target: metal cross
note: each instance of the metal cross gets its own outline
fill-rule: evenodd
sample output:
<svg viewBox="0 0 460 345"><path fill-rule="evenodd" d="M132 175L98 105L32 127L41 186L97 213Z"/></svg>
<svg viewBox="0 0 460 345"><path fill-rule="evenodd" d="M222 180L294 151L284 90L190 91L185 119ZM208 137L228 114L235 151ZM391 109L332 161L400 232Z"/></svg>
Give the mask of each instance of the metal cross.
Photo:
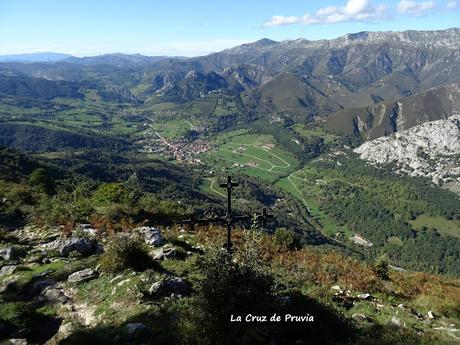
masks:
<svg viewBox="0 0 460 345"><path fill-rule="evenodd" d="M189 219L183 222L188 224L193 231L195 224L209 224L213 223L222 224L226 224L227 228L227 242L226 247L228 252L231 252L231 231L233 224L239 221L246 221L254 218L250 215L234 215L232 211L232 205L231 200L232 192L233 188L239 186L239 184L232 181L231 175L227 177L227 182L219 185L219 186L227 189L227 208L225 216L221 217L217 217L197 218L193 213ZM265 228L267 220L273 218L273 215L268 214L266 208L264 208L261 214L256 214L257 219L261 219Z"/></svg>

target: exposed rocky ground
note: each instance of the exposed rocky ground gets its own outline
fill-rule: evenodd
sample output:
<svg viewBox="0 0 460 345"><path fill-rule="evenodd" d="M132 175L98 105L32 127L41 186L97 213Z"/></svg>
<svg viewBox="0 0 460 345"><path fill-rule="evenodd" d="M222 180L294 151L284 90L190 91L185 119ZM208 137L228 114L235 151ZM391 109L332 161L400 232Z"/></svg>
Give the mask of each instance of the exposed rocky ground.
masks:
<svg viewBox="0 0 460 345"><path fill-rule="evenodd" d="M153 227L143 227L132 230L126 236L141 236L150 250L150 255L159 266L154 270L138 271L127 269L117 273L107 273L100 269L100 255L106 242L88 225L82 224L67 238L59 237L58 229L52 230L30 226L11 232L7 241L2 244L0 277L2 306L0 326L0 334L10 344L87 344L103 339L103 343L128 344L167 343L168 331L164 328L178 304L186 307L186 300L194 291L194 286L200 273L196 270L194 263L208 245L220 240L221 231L216 232L191 234L179 229L162 231ZM322 257L307 251L296 252L274 247L278 253L272 262L284 262L285 275L290 270L288 256L297 268L285 277L291 277L283 284L289 284L289 279L313 279L316 283L308 289L308 295L330 301L332 306L346 315L358 330L380 325L392 328L397 335L408 331L419 337L430 336L440 337L450 344L460 341L460 322L449 307L456 300L438 302L439 294L459 292L458 282L449 280L429 279L416 275L413 282L399 273L394 272L391 279L370 284L363 278L370 279L370 271L356 263L354 268L345 264L352 259L342 259L329 255ZM25 321L24 328L18 327L18 318L25 312L17 309L19 305L35 306L33 321ZM277 299L285 303L293 303L290 295L279 295ZM335 278L325 276L326 272L336 271ZM409 291L420 294L407 298ZM264 234L258 243L269 240ZM306 266L306 276L302 275L302 266ZM242 238L239 234L236 241L241 243ZM29 317L30 311L23 315Z"/></svg>
<svg viewBox="0 0 460 345"><path fill-rule="evenodd" d="M367 160L374 165L394 163L394 171L415 176L422 176L430 178L434 183L445 186L454 191L460 192L460 115L453 115L447 119L429 122L397 133L366 142L353 151L359 154L361 159Z"/></svg>

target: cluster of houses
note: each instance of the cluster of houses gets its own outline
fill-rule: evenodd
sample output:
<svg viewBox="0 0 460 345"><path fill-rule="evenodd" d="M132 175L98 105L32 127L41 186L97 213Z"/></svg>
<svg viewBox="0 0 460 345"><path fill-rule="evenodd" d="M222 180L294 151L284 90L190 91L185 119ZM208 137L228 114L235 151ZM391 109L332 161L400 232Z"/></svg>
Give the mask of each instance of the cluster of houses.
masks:
<svg viewBox="0 0 460 345"><path fill-rule="evenodd" d="M209 142L199 139L191 141L183 139L177 140L173 140L165 138L157 133L155 133L157 138L151 138L139 140L137 143L142 146L144 152L148 152L158 154L165 158L193 164L200 164L201 160L195 157L197 155L209 151L212 147Z"/></svg>

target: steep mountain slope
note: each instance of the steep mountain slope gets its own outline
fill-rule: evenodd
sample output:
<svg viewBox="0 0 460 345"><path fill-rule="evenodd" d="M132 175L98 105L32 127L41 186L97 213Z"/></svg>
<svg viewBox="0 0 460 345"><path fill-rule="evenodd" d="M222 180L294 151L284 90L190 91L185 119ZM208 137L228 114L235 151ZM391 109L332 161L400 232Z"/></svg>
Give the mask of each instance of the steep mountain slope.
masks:
<svg viewBox="0 0 460 345"><path fill-rule="evenodd" d="M350 34L331 40L310 41L302 39L277 42L265 39L205 56L187 59L179 58L149 57L134 55L112 54L81 59L71 58L53 64L35 63L28 64L0 63L0 72L5 75L26 75L54 80L77 81L93 81L97 79L100 85L127 88L137 98L148 103L170 102L185 102L206 98L210 93L223 92L237 99L248 97L251 111L264 117L267 111L285 115L295 119L329 115L343 108L365 107L383 101L395 101L403 97L413 95L433 87L443 86L460 81L460 57L458 53L460 46L460 28L436 31L368 32ZM278 79L282 82L285 95L277 98L279 86ZM206 114L207 110L201 109L201 114Z"/></svg>
<svg viewBox="0 0 460 345"><path fill-rule="evenodd" d="M361 137L365 140L371 140L397 131L404 130L428 121L432 121L446 118L453 114L460 113L460 85L459 83L431 89L412 96L402 98L396 101L386 102L381 102L367 107L344 109L330 116L324 120L325 126L337 132L347 134L354 134Z"/></svg>
<svg viewBox="0 0 460 345"><path fill-rule="evenodd" d="M408 174L412 176L422 176L431 178L437 184L445 185L455 191L460 192L460 115L454 115L445 120L432 121L394 134L390 136L379 138L365 143L354 150L361 158L370 162L374 165L394 163L394 170L399 173Z"/></svg>

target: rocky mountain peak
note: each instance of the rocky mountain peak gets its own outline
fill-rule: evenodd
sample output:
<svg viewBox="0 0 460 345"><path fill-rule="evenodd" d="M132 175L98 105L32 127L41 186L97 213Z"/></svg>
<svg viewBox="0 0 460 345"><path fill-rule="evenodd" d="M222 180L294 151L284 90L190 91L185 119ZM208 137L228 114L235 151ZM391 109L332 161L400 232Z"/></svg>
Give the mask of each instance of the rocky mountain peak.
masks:
<svg viewBox="0 0 460 345"><path fill-rule="evenodd" d="M366 142L354 150L362 159L376 165L392 163L396 164L395 171L413 176L422 176L430 178L433 182L439 185L444 185L453 191L460 192L460 114L455 114L445 120L431 121L391 135Z"/></svg>

